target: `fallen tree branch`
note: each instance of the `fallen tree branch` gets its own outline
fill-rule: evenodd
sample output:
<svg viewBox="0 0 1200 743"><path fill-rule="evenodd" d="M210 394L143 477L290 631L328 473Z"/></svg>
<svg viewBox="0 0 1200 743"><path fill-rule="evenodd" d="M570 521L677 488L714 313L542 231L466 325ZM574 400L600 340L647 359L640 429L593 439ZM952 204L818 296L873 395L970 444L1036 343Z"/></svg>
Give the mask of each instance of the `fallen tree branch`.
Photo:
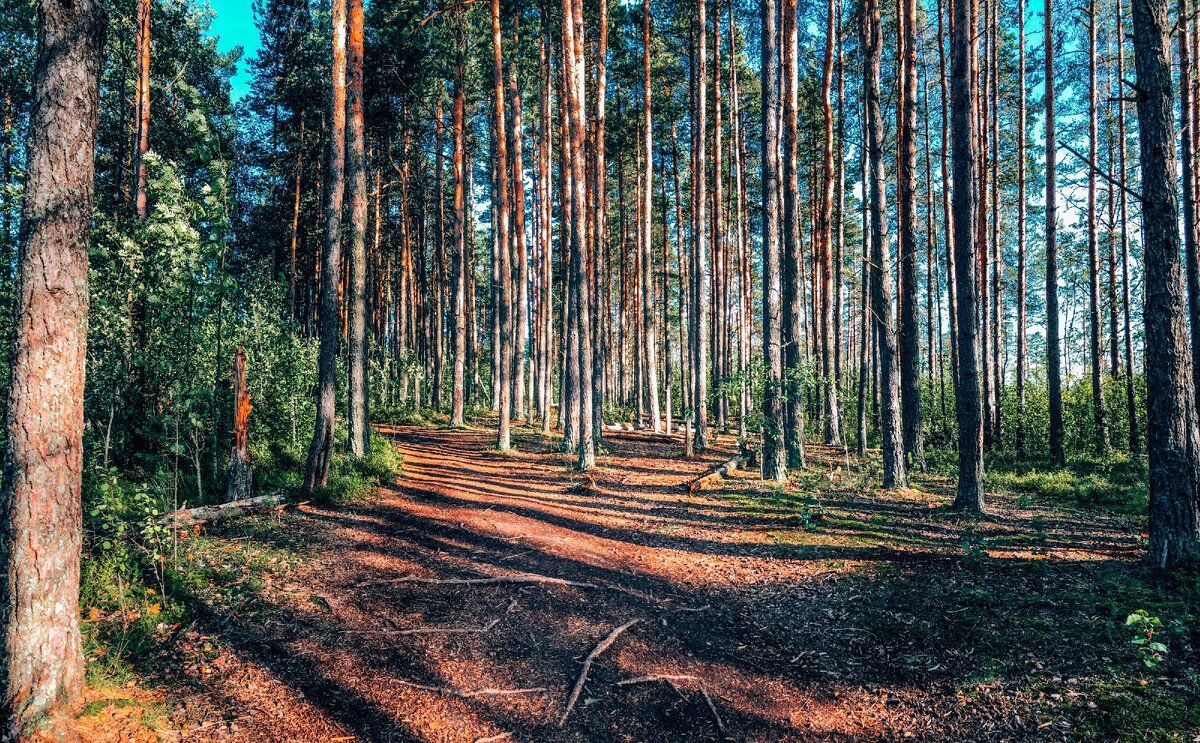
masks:
<svg viewBox="0 0 1200 743"><path fill-rule="evenodd" d="M465 691L449 687L427 685L403 680L395 680L402 686L421 690L447 694L466 699L483 696L508 696L551 692L549 688L541 687L514 689L505 689L487 688Z"/></svg>
<svg viewBox="0 0 1200 743"><path fill-rule="evenodd" d="M699 689L712 713L715 723L720 734L724 736L726 731L723 721L708 691L704 680L696 676L690 675L655 674L618 681L616 685L620 686L661 681L665 681L675 687L675 682L689 681L695 683Z"/></svg>
<svg viewBox="0 0 1200 743"><path fill-rule="evenodd" d="M488 632L501 622L497 617L487 624L479 627L425 627L405 629L350 629L342 630L343 634L373 634L397 636L428 634L483 634Z"/></svg>
<svg viewBox="0 0 1200 743"><path fill-rule="evenodd" d="M159 517L157 521L161 524L184 528L200 524L216 523L240 516L249 515L287 507L289 504L277 495L265 495L252 498L213 505L178 510Z"/></svg>
<svg viewBox="0 0 1200 743"><path fill-rule="evenodd" d="M633 619L615 629L592 650L585 660L577 680L568 699L566 707L559 721L559 726L562 728L578 700L594 660L611 646L623 632L638 622L638 619Z"/></svg>
<svg viewBox="0 0 1200 743"><path fill-rule="evenodd" d="M500 743L498 741L511 740L513 734L509 732L505 732L492 736L475 739L472 743Z"/></svg>
<svg viewBox="0 0 1200 743"><path fill-rule="evenodd" d="M357 584L361 587L407 583L413 583L437 585L480 585L510 583L525 583L557 585L586 588L606 588L598 584L574 581L527 573L473 578L426 578L410 574L399 578L364 582Z"/></svg>
<svg viewBox="0 0 1200 743"><path fill-rule="evenodd" d="M746 467L748 460L745 454L739 454L692 481L687 488L688 495L693 495L703 488L707 484L721 480L725 477L734 474L737 470Z"/></svg>

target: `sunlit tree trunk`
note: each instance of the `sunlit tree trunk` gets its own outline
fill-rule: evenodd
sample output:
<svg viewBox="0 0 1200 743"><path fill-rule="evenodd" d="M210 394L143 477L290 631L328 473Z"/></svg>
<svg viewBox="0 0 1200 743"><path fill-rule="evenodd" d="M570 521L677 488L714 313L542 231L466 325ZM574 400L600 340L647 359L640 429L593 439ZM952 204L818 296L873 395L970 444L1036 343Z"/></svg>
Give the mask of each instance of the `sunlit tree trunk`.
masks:
<svg viewBox="0 0 1200 743"><path fill-rule="evenodd" d="M91 225L105 14L102 4L94 0L41 0L29 121L17 280L3 484L0 494L0 632L4 643L0 658L0 738L24 740L42 719L71 712L83 693L84 669L79 623L85 367L88 319L88 248Z"/></svg>
<svg viewBox="0 0 1200 743"><path fill-rule="evenodd" d="M655 308L652 250L652 239L653 149L651 67L651 24L649 0L643 0L643 118L642 122L643 174L641 216L642 220L641 239L641 302L644 351L644 372L648 397L648 412L652 429L656 433L661 431L659 388L657 375L658 361L656 344L657 334L657 314Z"/></svg>
<svg viewBox="0 0 1200 743"><path fill-rule="evenodd" d="M148 217L147 172L145 159L149 149L149 132L151 119L150 102L151 24L153 0L138 0L136 21L137 25L137 44L138 72L136 84L136 140L134 149L133 176L134 183L133 194L134 215L139 220L144 220Z"/></svg>
<svg viewBox="0 0 1200 743"><path fill-rule="evenodd" d="M494 84L493 95L494 113L496 188L494 242L498 257L496 270L499 276L496 305L499 321L494 362L498 367L498 414L497 448L503 451L511 448L513 342L511 309L512 303L512 272L510 259L510 204L507 165L508 161L500 13L500 0L492 0L491 9Z"/></svg>
<svg viewBox="0 0 1200 743"><path fill-rule="evenodd" d="M304 489L307 495L326 485L332 459L336 413L336 367L340 330L338 285L341 271L342 214L345 183L346 137L346 45L347 41L346 0L333 0L331 12L332 44L331 98L326 186L325 240L321 266L317 408L313 437L308 452Z"/></svg>
<svg viewBox="0 0 1200 743"><path fill-rule="evenodd" d="M802 384L800 380L805 338L802 322L804 298L800 201L798 122L798 59L797 0L782 0L781 20L782 146L783 270L782 274L783 340L785 371L785 440L788 448L788 467L801 468L805 467L805 415Z"/></svg>
<svg viewBox="0 0 1200 743"><path fill-rule="evenodd" d="M1087 235L1089 270L1089 309L1090 355L1095 441L1098 453L1105 456L1110 448L1103 386L1103 354L1101 342L1100 271L1097 226L1097 185L1096 166L1098 162L1097 93L1097 20L1095 0L1090 0L1088 7L1088 54L1089 58L1088 111L1089 153L1087 211Z"/></svg>
<svg viewBox="0 0 1200 743"><path fill-rule="evenodd" d="M368 394L367 275L366 235L367 199L363 97L363 77L364 21L363 0L348 0L347 102L348 116L347 160L350 190L351 212L349 259L350 284L348 353L349 399L348 434L350 451L353 457L363 457L370 449L370 433L368 407Z"/></svg>
<svg viewBox="0 0 1200 743"><path fill-rule="evenodd" d="M899 27L899 93L897 138L898 142L898 211L900 283L898 337L900 356L900 384L904 449L909 467L924 468L920 374L921 370L917 289L916 123L917 110L916 23L916 0L900 0Z"/></svg>
<svg viewBox="0 0 1200 743"><path fill-rule="evenodd" d="M776 0L760 0L761 31L762 151L761 163L763 244L763 306L762 339L766 373L763 396L762 471L764 479L778 483L786 482L788 477L782 400L783 384L781 265L778 183L780 169L778 115L780 106L778 82L778 52L777 9Z"/></svg>
<svg viewBox="0 0 1200 743"><path fill-rule="evenodd" d="M1060 465L1065 463L1061 368L1058 289L1057 242L1058 215L1057 210L1055 93L1053 0L1045 0L1044 21L1045 39L1045 136L1046 224L1045 228L1046 335L1049 408L1049 444L1051 460Z"/></svg>

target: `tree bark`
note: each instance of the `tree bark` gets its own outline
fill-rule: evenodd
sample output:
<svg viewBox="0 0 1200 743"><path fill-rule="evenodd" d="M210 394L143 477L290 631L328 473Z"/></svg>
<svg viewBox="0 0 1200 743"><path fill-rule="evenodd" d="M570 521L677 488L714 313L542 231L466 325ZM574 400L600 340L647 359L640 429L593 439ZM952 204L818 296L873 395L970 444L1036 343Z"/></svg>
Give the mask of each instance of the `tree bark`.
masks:
<svg viewBox="0 0 1200 743"><path fill-rule="evenodd" d="M1197 458L1200 442L1197 430L1193 381L1191 377L1183 280L1181 274L1171 78L1170 32L1172 27L1166 0L1138 0L1133 3L1133 37L1138 94L1139 146L1142 175L1144 247L1147 410L1148 428L1155 435L1148 437L1150 510L1149 562L1161 568L1176 568L1196 561L1200 554L1200 469Z"/></svg>
<svg viewBox="0 0 1200 743"><path fill-rule="evenodd" d="M135 109L137 116L133 171L134 182L133 197L135 218L140 221L145 220L148 216L147 171L145 159L149 149L150 106L151 21L153 0L138 0L136 23L137 23L137 43L138 71Z"/></svg>
<svg viewBox="0 0 1200 743"><path fill-rule="evenodd" d="M511 307L512 303L512 274L510 258L510 211L506 116L499 0L492 0L491 9L494 85L493 94L494 114L496 185L494 240L498 257L497 270L499 277L497 300L499 324L494 362L498 367L498 413L497 448L502 451L511 450L511 431L513 348Z"/></svg>
<svg viewBox="0 0 1200 743"><path fill-rule="evenodd" d="M1057 210L1056 159L1057 155L1055 109L1054 37L1053 0L1046 0L1044 13L1045 43L1045 131L1046 225L1045 229L1046 253L1045 279L1046 285L1046 335L1049 408L1049 444L1051 460L1061 466L1065 463L1060 341L1058 289L1057 238L1058 217Z"/></svg>
<svg viewBox="0 0 1200 743"><path fill-rule="evenodd" d="M898 141L898 211L900 278L899 316L900 378L904 451L908 467L924 468L920 373L921 369L917 285L916 127L917 105L916 31L917 13L915 0L900 0L899 68Z"/></svg>
<svg viewBox="0 0 1200 743"><path fill-rule="evenodd" d="M806 336L803 330L804 293L800 203L798 121L798 59L797 0L783 0L781 14L781 75L783 91L782 122L782 187L784 263L782 279L785 380L785 440L788 448L788 467L801 468L805 466L805 432L806 428L802 379L803 344Z"/></svg>
<svg viewBox="0 0 1200 743"><path fill-rule="evenodd" d="M246 375L246 356L244 347L239 346L234 358L234 406L231 453L228 465L225 502L244 500L251 496L252 486L252 476L248 442L249 436L249 415L252 409Z"/></svg>
<svg viewBox="0 0 1200 743"><path fill-rule="evenodd" d="M8 403L3 489L0 493L0 634L3 638L0 711L0 738L22 740L45 718L71 712L83 692L84 668L79 626L79 562L81 543L85 365L88 318L88 247L92 214L99 93L106 20L103 4L95 0L41 0L29 122L14 322L15 332Z"/></svg>
<svg viewBox="0 0 1200 743"><path fill-rule="evenodd" d="M695 420L694 437L695 450L703 453L708 447L708 342L709 248L706 232L705 208L708 197L706 180L707 162L707 41L707 0L696 0L697 37L695 78L696 90L694 128L695 150L693 176L693 236L692 271L693 297L691 322L693 341L691 345L693 394L692 405Z"/></svg>
<svg viewBox="0 0 1200 743"><path fill-rule="evenodd" d="M778 182L780 166L778 116L779 109L777 8L776 0L760 0L762 61L761 70L762 113L761 120L762 157L761 162L763 244L763 298L762 343L767 375L763 395L762 472L764 479L778 483L785 483L788 477L782 403L783 383L781 268Z"/></svg>
<svg viewBox="0 0 1200 743"><path fill-rule="evenodd" d="M870 175L869 192L871 220L871 290L873 323L879 338L879 354L884 472L883 483L885 488L907 487L907 481L901 425L900 390L896 335L892 323L891 274L886 246L887 236L886 188L883 160L883 125L880 107L880 63L882 40L878 0L865 0L863 11L863 40L866 57L865 81Z"/></svg>
<svg viewBox="0 0 1200 743"><path fill-rule="evenodd" d="M463 45L459 43L454 76L453 132L454 141L453 150L454 205L455 219L453 239L455 248L453 312L454 322L454 351L451 399L451 426L462 426L465 422L468 332L466 299L467 291L467 274L474 268L467 262L466 225L469 215L465 197L465 140L464 125L465 91L464 69L465 63Z"/></svg>
<svg viewBox="0 0 1200 743"><path fill-rule="evenodd" d="M1018 459L1026 459L1026 427L1025 420L1027 412L1026 387L1028 349L1027 330L1027 295L1026 231L1027 221L1026 127L1027 119L1026 101L1025 44L1025 0L1018 0L1019 47L1018 54L1018 87L1019 93L1017 147L1018 170L1017 259L1017 329L1016 388L1018 411L1015 427L1015 449Z"/></svg>
<svg viewBox="0 0 1200 743"><path fill-rule="evenodd" d="M367 194L363 92L364 15L363 0L348 0L348 29L346 97L348 117L347 158L351 208L349 259L349 273L348 402L348 435L350 454L356 458L364 457L370 450L369 402L368 391L367 274L366 235L367 223Z"/></svg>
<svg viewBox="0 0 1200 743"><path fill-rule="evenodd" d="M1097 181L1095 165L1098 161L1097 94L1097 18L1095 0L1090 0L1088 7L1088 43L1089 69L1088 102L1089 158L1092 166L1088 168L1087 235L1089 270L1089 308L1090 354L1095 443L1098 453L1103 456L1108 455L1109 441L1103 384L1103 355L1101 342L1100 271L1097 226Z"/></svg>
<svg viewBox="0 0 1200 743"><path fill-rule="evenodd" d="M338 286L341 272L341 252L342 214L345 185L346 130L346 47L347 41L346 0L333 0L331 8L332 41L331 100L326 189L325 240L321 266L320 287L317 411L313 437L308 452L304 488L304 492L309 495L326 484L332 460L336 414L336 365L340 331Z"/></svg>
<svg viewBox="0 0 1200 743"><path fill-rule="evenodd" d="M983 472L983 428L979 373L980 351L976 334L977 319L975 269L978 246L976 238L977 163L976 159L975 80L975 8L973 2L956 2L953 9L951 52L951 90L954 244L957 296L958 370L959 378L956 397L956 413L959 430L959 475L955 507L973 514L982 513L984 508Z"/></svg>

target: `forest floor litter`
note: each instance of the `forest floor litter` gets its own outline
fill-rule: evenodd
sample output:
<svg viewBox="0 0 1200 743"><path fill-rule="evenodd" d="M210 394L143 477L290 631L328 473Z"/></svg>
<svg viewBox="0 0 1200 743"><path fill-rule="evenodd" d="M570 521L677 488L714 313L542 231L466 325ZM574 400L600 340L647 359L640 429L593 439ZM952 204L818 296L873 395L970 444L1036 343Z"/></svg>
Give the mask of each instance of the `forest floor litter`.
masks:
<svg viewBox="0 0 1200 743"><path fill-rule="evenodd" d="M205 534L209 550L223 551L221 580L189 588L190 625L164 630L161 642L134 660L138 676L78 719L84 740L148 740L130 725L99 723L124 711L113 699L150 695L161 711L147 726L163 740L454 742L513 741L1107 740L1116 739L1192 740L1200 731L1200 683L1195 664L1194 585L1165 584L1139 563L1144 541L1142 518L1041 503L1005 491L990 495L988 520L967 520L949 510L949 480L929 474L913 490L876 491L877 472L837 450L810 446L810 466L785 488L765 485L745 460L708 475L741 455L728 435L703 456L684 460L681 440L637 432L606 432L598 468L583 479L552 438L518 428L515 453L495 453L492 430L381 425L404 457L404 475L370 499L336 507L316 503L214 525ZM1124 624L1125 615L1143 607L1174 628L1169 661L1156 669L1144 668ZM269 572L247 549L271 550Z"/></svg>

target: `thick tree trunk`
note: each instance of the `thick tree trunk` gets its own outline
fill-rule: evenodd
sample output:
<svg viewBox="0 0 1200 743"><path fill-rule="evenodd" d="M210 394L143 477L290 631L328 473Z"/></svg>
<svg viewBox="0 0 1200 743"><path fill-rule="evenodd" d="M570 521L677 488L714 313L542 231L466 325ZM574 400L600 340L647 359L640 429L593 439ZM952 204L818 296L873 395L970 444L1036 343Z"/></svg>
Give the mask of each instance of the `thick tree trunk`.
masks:
<svg viewBox="0 0 1200 743"><path fill-rule="evenodd" d="M762 471L764 479L778 483L786 482L788 477L784 427L784 413L781 398L783 390L782 316L780 234L778 184L780 165L778 115L780 106L778 82L778 44L776 0L760 0L760 13L762 21L761 44L762 137L761 180L762 184L763 264L763 328L762 339L766 373L763 396Z"/></svg>
<svg viewBox="0 0 1200 743"><path fill-rule="evenodd" d="M106 20L101 2L41 0L29 123L15 310L15 333L9 394L3 489L0 494L0 631L4 644L0 657L0 738L23 740L42 719L70 712L83 693L84 669L79 626L79 561L82 536L83 407L88 313L88 253L94 185L95 146L99 112L99 89Z"/></svg>
<svg viewBox="0 0 1200 743"><path fill-rule="evenodd" d="M1150 562L1161 568L1175 568L1200 559L1200 469L1197 458L1200 443L1197 428L1193 381L1189 373L1188 337L1179 240L1169 37L1172 29L1166 0L1139 0L1133 3L1133 37L1138 91L1139 147L1142 173L1145 291L1146 371L1148 429L1155 435L1148 437L1150 510Z"/></svg>
<svg viewBox="0 0 1200 743"><path fill-rule="evenodd" d="M979 373L980 351L976 333L977 323L975 267L979 246L976 241L977 162L976 158L975 81L975 8L972 2L954 3L951 48L951 112L953 179L953 207L955 270L954 280L957 288L958 380L956 399L956 413L959 430L959 475L955 507L973 514L982 513L984 506L983 473L983 428Z"/></svg>
<svg viewBox="0 0 1200 743"><path fill-rule="evenodd" d="M346 97L348 117L347 160L351 207L349 262L348 414L348 434L350 454L354 457L363 457L370 451L370 434L368 400L367 269L366 241L367 199L363 97L364 0L348 0L348 31Z"/></svg>
<svg viewBox="0 0 1200 743"><path fill-rule="evenodd" d="M871 308L874 326L879 338L879 352L882 422L881 426L884 467L883 484L885 488L907 487L907 480L901 427L900 390L896 334L892 324L891 277L887 247L886 187L883 160L883 125L880 107L880 63L882 40L878 0L865 0L863 11L863 39L866 56L865 82L866 88L866 113L870 167L869 195L871 218Z"/></svg>
<svg viewBox="0 0 1200 743"><path fill-rule="evenodd" d="M325 244L322 256L319 319L319 338L317 412L313 437L308 451L304 488L307 495L326 485L332 459L336 416L335 379L340 327L338 287L341 271L341 227L345 182L346 136L346 47L347 41L346 0L333 0L331 15L332 29L331 109L326 186Z"/></svg>

